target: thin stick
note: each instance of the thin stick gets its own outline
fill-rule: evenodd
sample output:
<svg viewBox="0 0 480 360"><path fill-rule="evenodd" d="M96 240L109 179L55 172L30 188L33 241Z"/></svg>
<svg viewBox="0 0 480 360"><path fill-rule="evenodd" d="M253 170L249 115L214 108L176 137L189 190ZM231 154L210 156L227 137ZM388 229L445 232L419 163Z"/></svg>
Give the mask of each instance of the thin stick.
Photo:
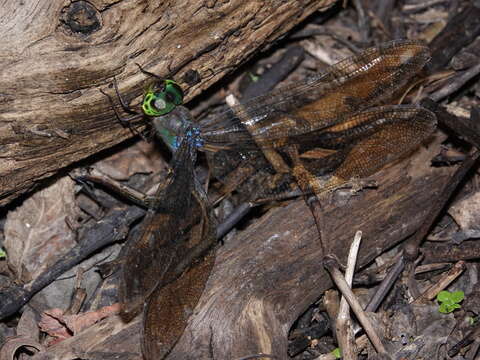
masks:
<svg viewBox="0 0 480 360"><path fill-rule="evenodd" d="M430 287L419 297L412 302L418 304L428 301L432 300L438 293L444 289L458 277L466 268L466 263L461 260L456 263L438 282Z"/></svg>
<svg viewBox="0 0 480 360"><path fill-rule="evenodd" d="M373 345L378 353L387 355L386 350L380 338L376 332L370 320L365 313L356 297L348 285L339 269L338 261L332 256L328 255L324 260L324 267L326 268L335 284L344 296L363 327Z"/></svg>
<svg viewBox="0 0 480 360"><path fill-rule="evenodd" d="M344 295L341 297L338 315L336 323L336 334L338 343L341 350L343 359L346 360L354 360L357 358L355 344L355 340L352 325L352 321L350 317L350 308ZM345 273L345 280L349 287L351 287L356 263L361 240L362 232L357 230L351 245L347 261L347 267Z"/></svg>
<svg viewBox="0 0 480 360"><path fill-rule="evenodd" d="M380 304L395 282L398 277L404 269L405 263L403 255L389 271L387 275L383 280L379 287L378 287L376 292L367 305L365 310L369 312L375 312Z"/></svg>
<svg viewBox="0 0 480 360"><path fill-rule="evenodd" d="M460 89L464 84L480 73L480 64L478 64L465 71L459 75L451 79L451 82L436 92L430 95L430 98L437 102L438 102L453 93Z"/></svg>

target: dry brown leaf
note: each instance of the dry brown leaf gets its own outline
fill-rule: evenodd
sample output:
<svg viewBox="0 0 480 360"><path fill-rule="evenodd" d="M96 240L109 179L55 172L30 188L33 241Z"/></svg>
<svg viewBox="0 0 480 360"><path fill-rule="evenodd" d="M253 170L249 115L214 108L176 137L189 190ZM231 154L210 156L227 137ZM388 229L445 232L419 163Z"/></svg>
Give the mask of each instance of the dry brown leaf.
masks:
<svg viewBox="0 0 480 360"><path fill-rule="evenodd" d="M96 163L95 166L98 170L116 180L126 180L133 175L137 173L145 173L158 172L162 168L166 168L167 164L161 157L158 151L154 149L153 143L139 142L119 152L112 155L107 158Z"/></svg>
<svg viewBox="0 0 480 360"><path fill-rule="evenodd" d="M475 229L479 228L480 220L480 192L476 192L454 203L448 211L462 230Z"/></svg>
<svg viewBox="0 0 480 360"><path fill-rule="evenodd" d="M119 315L114 315L98 322L86 330L81 332L74 336L48 348L47 353L55 359L70 360L81 358L86 359L99 360L109 358L120 358L123 360L143 360L140 349L141 338L140 338L142 323L140 316L131 322L125 323Z"/></svg>
<svg viewBox="0 0 480 360"><path fill-rule="evenodd" d="M57 261L59 257L75 245L75 235L69 225L74 223L78 213L74 198L74 182L68 177L64 177L48 187L34 194L13 211L8 213L5 225L5 239L4 246L8 256L8 264L11 270L15 272L16 278L23 282L27 282L33 279L40 273Z"/></svg>
<svg viewBox="0 0 480 360"><path fill-rule="evenodd" d="M63 340L73 336L62 320L63 314L63 310L59 309L52 309L44 311L41 316L41 319L38 325L41 330L49 335L55 339L49 341L47 345L50 346L62 341Z"/></svg>
<svg viewBox="0 0 480 360"><path fill-rule="evenodd" d="M76 334L84 329L89 327L106 317L116 314L120 313L120 304L117 303L112 305L104 307L96 311L90 311L78 314L72 315L67 315L62 318L67 327L75 334Z"/></svg>
<svg viewBox="0 0 480 360"><path fill-rule="evenodd" d="M64 315L64 311L60 309L52 309L44 311L42 318L39 324L40 329L44 332L55 338L54 340L49 342L48 345L53 345L65 339L70 337L91 326L97 322L109 316L120 313L120 304L114 304L113 305L104 307L96 311L90 311L73 315Z"/></svg>
<svg viewBox="0 0 480 360"><path fill-rule="evenodd" d="M26 307L22 314L17 326L16 331L17 335L20 336L22 335L30 338L34 341L39 341L40 337L38 326L38 319L37 319L34 311L30 307Z"/></svg>
<svg viewBox="0 0 480 360"><path fill-rule="evenodd" d="M42 345L28 337L22 336L17 336L7 339L0 349L0 360L9 360L18 359L15 355L20 348L24 347L31 351L37 351L41 352L45 350Z"/></svg>

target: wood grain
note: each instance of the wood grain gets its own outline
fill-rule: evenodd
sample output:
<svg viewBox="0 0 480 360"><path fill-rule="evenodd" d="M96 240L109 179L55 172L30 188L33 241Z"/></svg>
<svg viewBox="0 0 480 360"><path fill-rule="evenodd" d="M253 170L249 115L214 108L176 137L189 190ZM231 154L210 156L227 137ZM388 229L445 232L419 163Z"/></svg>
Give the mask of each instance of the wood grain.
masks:
<svg viewBox="0 0 480 360"><path fill-rule="evenodd" d="M0 52L0 176L0 205L4 205L24 192L32 189L39 180L54 174L60 169L125 140L133 135L117 123L108 102L100 92L100 88L113 92L106 87L116 76L125 99L138 101L148 80L137 68L136 63L159 75L173 77L185 88L188 100L208 87L260 49L265 49L276 39L316 10L327 8L332 0L309 0L293 1L270 0L190 1L186 0L170 1L77 1L72 3L58 0L48 1L31 0L22 2L8 0L1 2L0 19L0 32L2 36ZM192 74L199 76L200 83L194 83Z"/></svg>

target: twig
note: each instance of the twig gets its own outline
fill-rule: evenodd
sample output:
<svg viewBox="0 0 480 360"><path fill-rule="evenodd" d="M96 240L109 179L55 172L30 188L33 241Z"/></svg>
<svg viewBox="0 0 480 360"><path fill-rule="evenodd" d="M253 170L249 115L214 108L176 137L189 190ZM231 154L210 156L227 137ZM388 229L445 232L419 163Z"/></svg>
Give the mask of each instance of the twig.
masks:
<svg viewBox="0 0 480 360"><path fill-rule="evenodd" d="M330 320L330 325L331 329L336 329L337 325L336 324L338 316L339 308L340 304L338 291L333 289L325 291L323 299L323 304ZM333 331L334 335L337 334Z"/></svg>
<svg viewBox="0 0 480 360"><path fill-rule="evenodd" d="M342 353L343 360L354 360L357 358L355 346L354 336L352 328L352 321L350 317L350 308L344 295L341 297L336 326L336 330L337 340ZM357 258L362 235L362 231L357 231L354 237L354 239L351 245L347 261L347 265L345 273L345 280L349 287L351 287Z"/></svg>
<svg viewBox="0 0 480 360"><path fill-rule="evenodd" d="M374 328L370 320L365 313L357 299L348 285L339 269L338 261L330 255L327 255L324 260L324 267L326 268L335 284L346 299L352 309L357 317L378 353L387 355L386 350Z"/></svg>
<svg viewBox="0 0 480 360"><path fill-rule="evenodd" d="M480 258L480 247L477 242L466 242L454 247L450 244L440 244L428 247L422 250L425 256L424 262L428 263L443 262L449 262L461 260L472 260Z"/></svg>
<svg viewBox="0 0 480 360"><path fill-rule="evenodd" d="M451 82L436 92L430 95L430 98L437 102L441 100L460 89L464 84L480 73L480 64L477 64L459 75L451 79Z"/></svg>
<svg viewBox="0 0 480 360"><path fill-rule="evenodd" d="M358 27L362 42L366 43L369 38L369 22L368 20L361 0L353 0L353 4L357 12L358 16Z"/></svg>
<svg viewBox="0 0 480 360"><path fill-rule="evenodd" d="M466 265L464 261L458 261L438 282L430 287L419 297L412 302L418 304L426 302L432 300L438 293L444 289L450 284L466 269Z"/></svg>
<svg viewBox="0 0 480 360"><path fill-rule="evenodd" d="M95 224L85 232L78 245L71 249L57 262L39 275L30 283L23 285L17 285L4 289L0 292L0 320L15 313L35 295L39 291L51 283L66 271L90 256L99 249L122 239L126 236L130 225L143 216L145 212L137 207L130 207L126 209L114 209L101 221Z"/></svg>
<svg viewBox="0 0 480 360"><path fill-rule="evenodd" d="M377 289L376 292L367 305L364 311L370 312L374 312L376 311L386 295L388 293L398 277L404 269L405 263L403 255L395 264L390 270Z"/></svg>
<svg viewBox="0 0 480 360"><path fill-rule="evenodd" d="M415 278L415 270L418 265L423 259L424 257L422 253L421 255L417 257L414 262L411 261L407 262L406 267L405 274L406 272L406 281L410 294L414 299L420 297L421 293L419 289L418 284Z"/></svg>
<svg viewBox="0 0 480 360"><path fill-rule="evenodd" d="M476 343L477 350L472 351L472 354L468 354L470 359L474 359L476 354L474 354L478 351L480 332L480 325L478 324L470 331L459 341L450 348L447 353L449 357L455 357L459 353L461 349L469 345L475 341Z"/></svg>
<svg viewBox="0 0 480 360"><path fill-rule="evenodd" d="M296 39L305 37L318 36L328 36L340 43L346 47L355 54L357 54L362 50L350 41L327 29L320 25L313 24L309 24L306 28L299 31L290 36L291 39Z"/></svg>
<svg viewBox="0 0 480 360"><path fill-rule="evenodd" d="M252 208L253 206L252 204L247 202L248 203L243 203L236 207L221 224L218 225L216 231L216 236L217 240L221 239L224 235L230 231Z"/></svg>
<svg viewBox="0 0 480 360"><path fill-rule="evenodd" d="M466 118L454 115L448 111L445 107L439 105L431 99L427 98L421 101L420 105L434 112L440 125L448 127L457 136L476 147L480 150L480 115L476 107L471 108L470 118Z"/></svg>
<svg viewBox="0 0 480 360"><path fill-rule="evenodd" d="M370 286L382 282L388 274L387 273L383 274L377 273L366 272L358 276L355 276L353 284L358 286L361 285L366 286ZM439 262L441 263L436 263L421 265L415 268L415 275L433 271L441 270L445 271L451 268L451 263L447 262ZM399 253L400 256L395 256L395 261L386 263L382 265L378 268L378 272L381 272L384 266L387 265L386 269L390 271L394 271L393 267L399 260L402 255L403 254Z"/></svg>
<svg viewBox="0 0 480 360"><path fill-rule="evenodd" d="M418 256L418 252L420 244L426 236L432 225L458 185L476 161L479 155L479 151L476 151L465 161L462 164L453 175L450 181L444 188L440 194L436 197L429 212L426 216L422 225L411 239L408 240L404 247L405 258L407 262L413 262Z"/></svg>
<svg viewBox="0 0 480 360"><path fill-rule="evenodd" d="M470 360L479 359L475 356L478 354L480 347L480 340L474 340L468 352L465 356L465 358L466 360Z"/></svg>
<svg viewBox="0 0 480 360"><path fill-rule="evenodd" d="M355 341L357 349L361 350L366 348L369 344L368 339L366 335L360 335ZM331 352L327 354L323 354L315 358L314 360L336 360L336 358Z"/></svg>
<svg viewBox="0 0 480 360"><path fill-rule="evenodd" d="M428 1L425 1L421 3L417 4L407 4L402 7L403 12L411 13L427 9L435 5L447 2L447 0L432 0Z"/></svg>
<svg viewBox="0 0 480 360"><path fill-rule="evenodd" d="M243 357L236 359L237 360L242 360L257 359L266 358L273 359L277 359L277 357L273 355L269 354L257 353L259 354L254 354Z"/></svg>

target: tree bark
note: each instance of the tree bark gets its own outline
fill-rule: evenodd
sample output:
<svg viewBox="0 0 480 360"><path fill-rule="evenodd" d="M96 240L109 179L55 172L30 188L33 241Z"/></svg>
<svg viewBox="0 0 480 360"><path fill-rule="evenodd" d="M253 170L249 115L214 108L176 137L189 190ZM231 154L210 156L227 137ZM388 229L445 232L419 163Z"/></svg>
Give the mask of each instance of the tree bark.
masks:
<svg viewBox="0 0 480 360"><path fill-rule="evenodd" d="M52 175L60 169L125 140L133 135L117 122L109 103L98 89L104 89L113 95L113 90L106 88L116 76L122 94L129 100L140 98L148 79L141 73L135 63L161 76L174 78L187 91L187 101L217 81L260 48L264 48L317 9L326 9L334 0L308 0L292 1L270 0L190 1L186 0L170 1L122 1L101 0L68 2L57 0L48 1L30 0L22 2L11 0L2 2L0 9L0 32L3 38L0 53L0 145L2 160L0 164L0 206L33 187L39 180Z"/></svg>

